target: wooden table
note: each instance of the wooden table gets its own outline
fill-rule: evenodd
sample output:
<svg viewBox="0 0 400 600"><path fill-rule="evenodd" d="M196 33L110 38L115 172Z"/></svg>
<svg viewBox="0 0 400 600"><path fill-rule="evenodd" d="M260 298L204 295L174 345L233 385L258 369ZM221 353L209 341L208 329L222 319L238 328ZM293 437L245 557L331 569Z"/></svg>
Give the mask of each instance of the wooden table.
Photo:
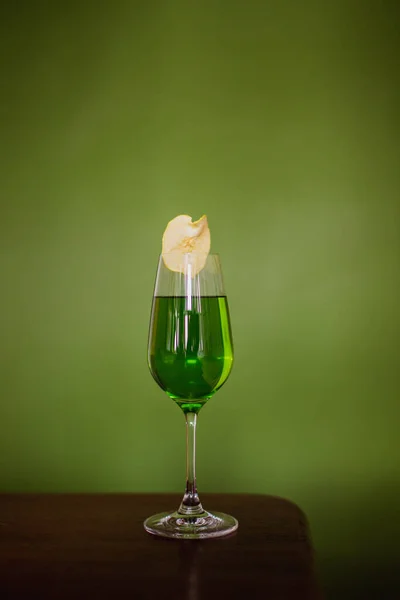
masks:
<svg viewBox="0 0 400 600"><path fill-rule="evenodd" d="M3 494L0 498L0 595L2 599L99 599L108 598L196 600L217 598L282 599L321 599L313 569L313 555L305 516L296 505L276 497L257 495L201 495L205 508L229 512L239 519L239 529L233 536L212 540L186 541L168 540L151 536L144 531L142 523L149 514L176 508L181 498L177 495L123 494L63 494L59 495Z"/></svg>

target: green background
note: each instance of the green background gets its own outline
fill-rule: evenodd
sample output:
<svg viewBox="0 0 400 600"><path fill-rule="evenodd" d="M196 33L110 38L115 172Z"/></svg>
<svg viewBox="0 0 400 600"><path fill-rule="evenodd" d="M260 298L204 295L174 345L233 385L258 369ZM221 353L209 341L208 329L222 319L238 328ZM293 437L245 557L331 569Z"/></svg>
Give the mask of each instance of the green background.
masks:
<svg viewBox="0 0 400 600"><path fill-rule="evenodd" d="M147 330L155 270L164 226L179 213L209 217L213 251L221 253L232 318L237 359L230 380L200 414L198 438L198 480L200 491L259 492L290 497L307 512L325 579L332 589L349 585L347 576L370 587L383 578L393 557L400 529L395 517L400 489L398 428L399 362L399 160L398 3L349 1L142 1L105 2L19 2L2 9L0 46L2 62L0 188L1 339L0 488L12 491L184 491L184 422L179 410L153 382L146 365Z"/></svg>

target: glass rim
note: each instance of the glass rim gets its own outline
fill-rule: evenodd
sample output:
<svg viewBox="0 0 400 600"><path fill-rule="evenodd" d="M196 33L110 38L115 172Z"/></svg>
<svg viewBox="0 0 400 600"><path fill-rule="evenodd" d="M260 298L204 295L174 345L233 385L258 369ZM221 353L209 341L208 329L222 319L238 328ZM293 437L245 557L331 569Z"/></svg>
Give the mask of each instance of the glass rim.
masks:
<svg viewBox="0 0 400 600"><path fill-rule="evenodd" d="M209 252L206 258L213 257L220 257L220 254L215 252ZM170 252L161 252L159 253L159 257L161 258L165 255L170 255L174 252L172 251ZM186 253L181 253L184 255L196 255L196 252L184 252Z"/></svg>

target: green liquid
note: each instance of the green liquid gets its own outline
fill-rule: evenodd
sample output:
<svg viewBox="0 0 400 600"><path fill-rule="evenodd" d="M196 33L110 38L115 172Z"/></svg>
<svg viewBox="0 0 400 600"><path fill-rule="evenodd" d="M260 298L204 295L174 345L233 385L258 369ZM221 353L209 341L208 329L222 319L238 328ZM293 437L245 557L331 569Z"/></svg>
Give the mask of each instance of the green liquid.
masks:
<svg viewBox="0 0 400 600"><path fill-rule="evenodd" d="M180 405L185 412L197 412L206 401L221 387L228 377L231 370L233 359L233 349L228 306L226 297L155 297L153 303L150 328L149 349L149 367L154 378L163 390Z"/></svg>

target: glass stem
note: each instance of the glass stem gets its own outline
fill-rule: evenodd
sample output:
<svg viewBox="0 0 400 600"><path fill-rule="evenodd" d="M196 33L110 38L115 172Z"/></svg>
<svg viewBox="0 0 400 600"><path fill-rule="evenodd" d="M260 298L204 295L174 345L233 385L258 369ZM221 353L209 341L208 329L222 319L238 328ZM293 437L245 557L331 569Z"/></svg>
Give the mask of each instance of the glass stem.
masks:
<svg viewBox="0 0 400 600"><path fill-rule="evenodd" d="M196 433L197 413L191 412L185 413L186 425L186 490L178 512L185 515L197 515L203 512L203 508L200 501L197 491L196 483L195 464L196 438Z"/></svg>

